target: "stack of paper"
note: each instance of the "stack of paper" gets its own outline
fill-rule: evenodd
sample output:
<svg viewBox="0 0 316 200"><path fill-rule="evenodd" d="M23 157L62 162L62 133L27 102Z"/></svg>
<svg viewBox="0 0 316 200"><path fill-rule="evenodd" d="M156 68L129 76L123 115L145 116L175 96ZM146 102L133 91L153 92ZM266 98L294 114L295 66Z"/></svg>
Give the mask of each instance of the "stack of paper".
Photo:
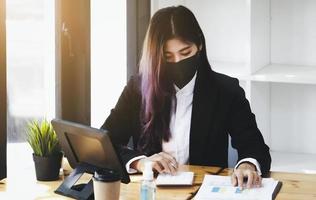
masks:
<svg viewBox="0 0 316 200"><path fill-rule="evenodd" d="M164 174L159 174L157 178L156 183L157 186L170 185L192 185L193 183L194 173L192 172L178 172L174 175L163 173Z"/></svg>
<svg viewBox="0 0 316 200"><path fill-rule="evenodd" d="M210 200L208 199L225 200L268 200L272 199L274 192L279 190L280 182L275 180L271 178L263 178L262 182L262 186L259 188L244 189L242 190L237 187L232 186L231 181L231 177L227 176L205 175L203 182L195 198L195 199L200 200Z"/></svg>

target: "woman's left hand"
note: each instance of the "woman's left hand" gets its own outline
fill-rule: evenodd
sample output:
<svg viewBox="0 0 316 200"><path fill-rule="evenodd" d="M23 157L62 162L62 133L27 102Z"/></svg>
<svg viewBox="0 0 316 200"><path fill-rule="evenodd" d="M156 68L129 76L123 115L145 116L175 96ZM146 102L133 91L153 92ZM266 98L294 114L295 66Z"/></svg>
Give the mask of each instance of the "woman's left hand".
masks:
<svg viewBox="0 0 316 200"><path fill-rule="evenodd" d="M245 183L247 188L260 187L261 187L262 178L261 177L256 170L256 166L250 163L243 163L239 165L238 168L234 169L234 171L231 177L232 184L233 186L237 186L242 189L244 188L244 181ZM246 181L244 180L247 179Z"/></svg>

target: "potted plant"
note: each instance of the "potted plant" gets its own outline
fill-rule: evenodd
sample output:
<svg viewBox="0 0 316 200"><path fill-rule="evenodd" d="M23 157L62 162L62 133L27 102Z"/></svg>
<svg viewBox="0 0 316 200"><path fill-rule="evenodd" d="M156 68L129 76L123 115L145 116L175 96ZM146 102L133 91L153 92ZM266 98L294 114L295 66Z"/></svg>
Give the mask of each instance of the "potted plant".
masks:
<svg viewBox="0 0 316 200"><path fill-rule="evenodd" d="M36 176L37 180L42 181L50 181L59 179L59 172L61 167L61 163L63 155L60 149L58 139L56 133L53 128L51 123L43 119L41 123L35 120L28 123L27 128L27 140L33 150L33 158L35 165Z"/></svg>

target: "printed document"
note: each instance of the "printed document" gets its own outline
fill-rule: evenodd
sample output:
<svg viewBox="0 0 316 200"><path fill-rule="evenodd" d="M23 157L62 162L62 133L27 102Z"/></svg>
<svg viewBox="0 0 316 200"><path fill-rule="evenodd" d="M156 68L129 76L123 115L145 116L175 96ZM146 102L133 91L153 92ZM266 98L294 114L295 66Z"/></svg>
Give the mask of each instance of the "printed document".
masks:
<svg viewBox="0 0 316 200"><path fill-rule="evenodd" d="M271 200L276 193L280 188L281 182L277 181L272 178L262 178L262 186L258 188L254 188L248 189L245 188L242 190L237 187L232 186L231 181L231 177L229 176L205 175L203 182L199 190L194 199L199 200L228 200L226 199L233 200Z"/></svg>

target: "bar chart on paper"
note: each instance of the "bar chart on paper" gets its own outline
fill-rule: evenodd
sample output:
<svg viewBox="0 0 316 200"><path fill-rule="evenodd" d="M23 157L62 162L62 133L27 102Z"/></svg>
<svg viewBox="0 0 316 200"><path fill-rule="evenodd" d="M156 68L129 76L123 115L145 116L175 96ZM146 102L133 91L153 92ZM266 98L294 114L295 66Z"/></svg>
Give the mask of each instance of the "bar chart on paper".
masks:
<svg viewBox="0 0 316 200"><path fill-rule="evenodd" d="M242 190L237 187L235 188L236 187L226 186L211 186L210 189L211 187L211 192L214 193L230 194L235 194L233 193L237 194L246 193L250 191L248 190Z"/></svg>
<svg viewBox="0 0 316 200"><path fill-rule="evenodd" d="M262 187L259 188L245 189L242 190L237 187L232 187L230 177L224 176L209 175L205 175L202 185L197 194L195 198L197 200L206 200L213 199L222 200L226 199L235 200L265 200L272 199L273 194L278 185L279 181L277 181L271 178L264 178L262 182Z"/></svg>

